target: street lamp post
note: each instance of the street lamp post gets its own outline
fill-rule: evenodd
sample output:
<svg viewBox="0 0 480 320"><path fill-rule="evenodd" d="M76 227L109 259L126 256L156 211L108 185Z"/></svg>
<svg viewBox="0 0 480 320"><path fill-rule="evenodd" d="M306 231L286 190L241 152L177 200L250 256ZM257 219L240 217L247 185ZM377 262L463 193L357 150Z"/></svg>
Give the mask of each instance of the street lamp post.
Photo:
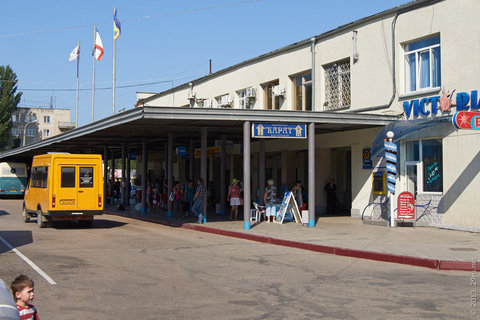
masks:
<svg viewBox="0 0 480 320"><path fill-rule="evenodd" d="M35 123L38 121L36 120L28 122L27 122L24 127L23 136L23 146L27 145L26 144L26 129L27 125L34 123Z"/></svg>

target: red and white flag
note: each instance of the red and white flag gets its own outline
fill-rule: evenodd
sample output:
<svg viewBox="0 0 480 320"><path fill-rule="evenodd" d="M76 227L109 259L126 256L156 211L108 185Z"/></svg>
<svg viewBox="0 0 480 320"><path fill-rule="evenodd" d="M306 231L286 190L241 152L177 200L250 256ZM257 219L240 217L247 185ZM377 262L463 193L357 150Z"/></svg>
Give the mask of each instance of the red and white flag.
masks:
<svg viewBox="0 0 480 320"><path fill-rule="evenodd" d="M99 34L97 30L96 32L95 41L94 45L94 49L93 53L96 60L100 61L102 58L104 54L103 44Z"/></svg>

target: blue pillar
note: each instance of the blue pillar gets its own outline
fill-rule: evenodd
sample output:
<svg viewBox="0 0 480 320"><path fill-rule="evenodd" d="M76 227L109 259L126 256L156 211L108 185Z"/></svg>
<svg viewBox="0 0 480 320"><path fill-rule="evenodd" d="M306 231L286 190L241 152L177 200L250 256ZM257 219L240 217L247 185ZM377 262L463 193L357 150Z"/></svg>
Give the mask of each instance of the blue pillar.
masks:
<svg viewBox="0 0 480 320"><path fill-rule="evenodd" d="M250 121L245 121L243 125L243 160L243 178L244 200L244 229L249 230L251 226L250 223L250 217L251 195L250 168Z"/></svg>
<svg viewBox="0 0 480 320"><path fill-rule="evenodd" d="M308 202L309 218L308 227L315 227L315 194L316 196L315 187L315 123L310 123L308 127L308 178L309 176L308 183Z"/></svg>

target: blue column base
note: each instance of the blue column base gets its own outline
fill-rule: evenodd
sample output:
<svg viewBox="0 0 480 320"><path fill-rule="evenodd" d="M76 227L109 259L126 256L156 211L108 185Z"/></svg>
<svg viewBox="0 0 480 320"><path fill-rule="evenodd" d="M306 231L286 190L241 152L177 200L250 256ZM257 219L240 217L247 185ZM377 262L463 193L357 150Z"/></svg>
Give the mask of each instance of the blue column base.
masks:
<svg viewBox="0 0 480 320"><path fill-rule="evenodd" d="M168 211L168 215L167 213L168 218L172 218L173 216L173 212L172 211Z"/></svg>
<svg viewBox="0 0 480 320"><path fill-rule="evenodd" d="M308 226L311 227L315 227L315 221L316 220L312 219L310 221L309 219Z"/></svg>
<svg viewBox="0 0 480 320"><path fill-rule="evenodd" d="M223 216L225 216L225 209L221 209L220 211L220 215Z"/></svg>
<svg viewBox="0 0 480 320"><path fill-rule="evenodd" d="M141 208L141 214L144 215L146 214L146 208Z"/></svg>
<svg viewBox="0 0 480 320"><path fill-rule="evenodd" d="M207 217L203 217L203 223L205 224L207 221Z"/></svg>
<svg viewBox="0 0 480 320"><path fill-rule="evenodd" d="M244 221L244 230L249 230L251 229L251 225L250 221Z"/></svg>

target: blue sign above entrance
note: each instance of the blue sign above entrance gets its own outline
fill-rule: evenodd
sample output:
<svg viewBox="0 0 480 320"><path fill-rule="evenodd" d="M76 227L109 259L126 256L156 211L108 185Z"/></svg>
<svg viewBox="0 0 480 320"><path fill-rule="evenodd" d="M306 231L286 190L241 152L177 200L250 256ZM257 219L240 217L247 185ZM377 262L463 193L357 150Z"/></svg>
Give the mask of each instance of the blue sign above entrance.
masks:
<svg viewBox="0 0 480 320"><path fill-rule="evenodd" d="M307 138L306 124L288 124L266 123L254 123L252 126L252 137L255 138L303 138L303 139Z"/></svg>

